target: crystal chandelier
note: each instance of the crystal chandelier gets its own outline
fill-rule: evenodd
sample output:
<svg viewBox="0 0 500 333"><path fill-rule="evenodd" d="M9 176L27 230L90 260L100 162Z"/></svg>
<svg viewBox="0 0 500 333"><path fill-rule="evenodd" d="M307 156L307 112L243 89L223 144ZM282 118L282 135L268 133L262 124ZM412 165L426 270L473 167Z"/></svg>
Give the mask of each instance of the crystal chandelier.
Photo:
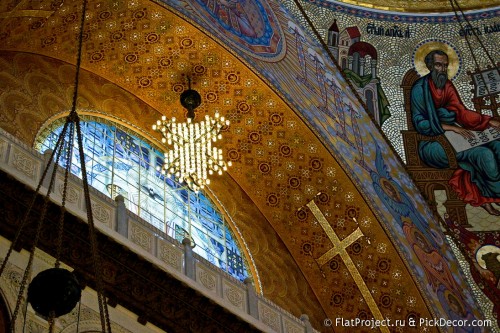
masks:
<svg viewBox="0 0 500 333"><path fill-rule="evenodd" d="M201 104L201 97L197 91L193 90L189 89L183 92L180 97L181 103L188 111L186 123L177 122L175 117L168 119L165 115L152 126L153 130L161 132L162 138L162 142L167 144L173 148L165 153L164 165L158 169L169 178L172 174L178 182L182 184L185 183L192 190L196 192L210 184L208 176L216 173L220 175L231 165L230 160L226 163L223 159L222 149L213 146L211 145L222 138L221 130L225 126L229 126L230 122L216 112L213 119L206 114L204 121L196 122L193 121L194 115L194 109Z"/></svg>

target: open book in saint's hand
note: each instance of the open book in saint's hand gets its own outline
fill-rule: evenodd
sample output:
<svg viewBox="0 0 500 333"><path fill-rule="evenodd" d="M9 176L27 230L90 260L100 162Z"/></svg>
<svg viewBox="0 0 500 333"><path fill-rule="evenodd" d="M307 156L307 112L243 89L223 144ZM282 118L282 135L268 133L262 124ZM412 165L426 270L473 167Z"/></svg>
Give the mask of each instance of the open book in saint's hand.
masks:
<svg viewBox="0 0 500 333"><path fill-rule="evenodd" d="M492 141L500 139L500 131L494 127L490 127L483 131L469 131L475 136L470 139L466 138L459 134L455 132L451 131L445 131L445 135L446 137L457 153L476 147L480 146Z"/></svg>

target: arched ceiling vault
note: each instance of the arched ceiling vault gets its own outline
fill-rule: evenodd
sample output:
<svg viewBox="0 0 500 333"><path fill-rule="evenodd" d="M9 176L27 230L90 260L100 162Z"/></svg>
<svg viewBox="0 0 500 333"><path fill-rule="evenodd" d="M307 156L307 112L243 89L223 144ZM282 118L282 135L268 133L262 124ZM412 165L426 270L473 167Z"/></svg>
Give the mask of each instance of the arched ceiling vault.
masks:
<svg viewBox="0 0 500 333"><path fill-rule="evenodd" d="M87 112L111 118L157 138L149 128L162 115L184 118L184 111L179 102L179 94L187 88L187 76L192 78L192 87L202 94L203 103L197 110L198 117L219 111L231 120L231 127L224 133L223 146L225 156L234 164L225 176L214 178L212 188L234 218L260 274L264 296L295 315L308 314L316 328L331 331L335 329L322 327L323 318L370 316L373 310L366 302L366 292L370 293L379 311L397 320L414 315L433 318L408 269L381 225L351 180L318 138L277 93L241 61L200 30L160 5L147 1L90 1L85 25L81 80L78 106ZM51 117L69 111L73 89L76 37L78 32L81 1L42 1L37 2L37 8L19 8L16 3L1 2L0 10L0 126L31 146L39 130ZM315 196L318 207L340 239L344 239L361 226L365 236L352 242L346 249L353 263L347 264L337 256L320 267L315 259L331 249L331 241L306 205ZM355 265L363 280L354 278L346 265ZM356 217L359 225L353 222L352 217Z"/></svg>

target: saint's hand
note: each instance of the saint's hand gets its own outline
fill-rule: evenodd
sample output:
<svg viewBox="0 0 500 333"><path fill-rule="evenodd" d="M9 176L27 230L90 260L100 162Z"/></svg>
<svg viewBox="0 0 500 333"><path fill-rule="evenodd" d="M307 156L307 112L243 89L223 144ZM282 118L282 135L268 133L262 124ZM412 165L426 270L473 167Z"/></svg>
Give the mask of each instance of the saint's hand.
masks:
<svg viewBox="0 0 500 333"><path fill-rule="evenodd" d="M459 127L455 127L455 129L454 131L462 136L466 139L474 139L475 137L472 131Z"/></svg>
<svg viewBox="0 0 500 333"><path fill-rule="evenodd" d="M442 124L442 128L445 130L452 131L460 135L466 139L474 139L475 137L472 131L466 129L458 126L450 125L446 124Z"/></svg>
<svg viewBox="0 0 500 333"><path fill-rule="evenodd" d="M492 127L497 128L495 129L500 130L500 120L493 118L489 120L489 125Z"/></svg>

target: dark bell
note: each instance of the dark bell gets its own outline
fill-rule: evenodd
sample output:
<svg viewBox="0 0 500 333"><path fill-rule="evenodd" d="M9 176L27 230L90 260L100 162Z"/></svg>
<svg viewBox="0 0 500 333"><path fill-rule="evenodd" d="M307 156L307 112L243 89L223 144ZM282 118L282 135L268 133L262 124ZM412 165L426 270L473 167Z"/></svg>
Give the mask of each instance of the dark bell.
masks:
<svg viewBox="0 0 500 333"><path fill-rule="evenodd" d="M201 104L201 96L197 91L190 89L183 91L180 97L180 101L182 106L189 110L193 110Z"/></svg>
<svg viewBox="0 0 500 333"><path fill-rule="evenodd" d="M33 279L28 288L28 301L36 312L45 317L48 317L53 310L55 319L56 318L70 312L77 304L81 297L81 288L74 274L65 269L59 268L52 268L41 272Z"/></svg>

